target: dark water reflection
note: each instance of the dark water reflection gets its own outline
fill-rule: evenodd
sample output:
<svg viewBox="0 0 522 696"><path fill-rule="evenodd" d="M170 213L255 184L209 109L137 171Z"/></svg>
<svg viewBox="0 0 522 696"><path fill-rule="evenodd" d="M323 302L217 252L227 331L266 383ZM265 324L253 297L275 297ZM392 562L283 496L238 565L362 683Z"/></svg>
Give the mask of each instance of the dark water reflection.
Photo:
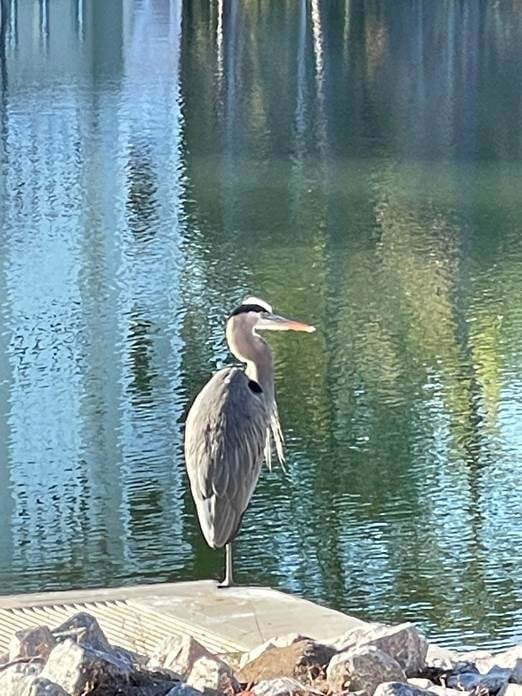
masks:
<svg viewBox="0 0 522 696"><path fill-rule="evenodd" d="M151 0L98 3L3 0L0 39L0 592L11 592L220 576L222 560L202 543L187 487L182 456L182 421L188 402L212 370L228 361L222 318L244 293L257 292L285 312L311 320L319 329L315 337L274 336L279 400L287 437L289 474L264 472L237 545L242 582L270 583L375 620L416 619L435 640L461 647L504 645L522 638L522 226L522 92L520 86L522 18L515 2L284 2L259 3Z"/></svg>

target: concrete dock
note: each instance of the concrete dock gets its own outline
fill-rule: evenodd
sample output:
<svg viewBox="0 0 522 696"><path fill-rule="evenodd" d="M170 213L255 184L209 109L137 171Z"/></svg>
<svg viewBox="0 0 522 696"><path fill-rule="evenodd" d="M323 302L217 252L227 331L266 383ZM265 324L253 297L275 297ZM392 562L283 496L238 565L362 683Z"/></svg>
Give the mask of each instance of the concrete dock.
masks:
<svg viewBox="0 0 522 696"><path fill-rule="evenodd" d="M76 612L85 611L95 616L112 644L143 653L149 653L158 642L168 635L190 634L218 655L247 651L274 636L297 632L324 641L334 638L363 622L355 618L297 597L270 588L254 587L237 587L221 589L212 581L189 582L106 589L0 596L0 655L6 651L13 631L42 624L54 628Z"/></svg>

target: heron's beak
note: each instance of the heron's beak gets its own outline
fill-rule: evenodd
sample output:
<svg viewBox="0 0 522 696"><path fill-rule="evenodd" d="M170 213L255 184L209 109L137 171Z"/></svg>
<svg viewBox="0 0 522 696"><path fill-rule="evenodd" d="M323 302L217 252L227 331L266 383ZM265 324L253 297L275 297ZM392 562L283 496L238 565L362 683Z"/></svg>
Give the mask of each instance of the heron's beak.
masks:
<svg viewBox="0 0 522 696"><path fill-rule="evenodd" d="M286 330L305 332L311 333L315 331L315 327L301 322L292 320L275 314L266 313L261 315L256 324L256 329L264 330L283 331L288 331Z"/></svg>

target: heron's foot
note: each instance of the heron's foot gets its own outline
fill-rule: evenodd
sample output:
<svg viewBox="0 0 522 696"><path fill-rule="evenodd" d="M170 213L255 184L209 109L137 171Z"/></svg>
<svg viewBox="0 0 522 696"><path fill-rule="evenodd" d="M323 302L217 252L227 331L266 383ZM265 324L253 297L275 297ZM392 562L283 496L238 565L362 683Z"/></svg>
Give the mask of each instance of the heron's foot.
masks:
<svg viewBox="0 0 522 696"><path fill-rule="evenodd" d="M219 583L218 582L217 588L220 589L224 589L229 588L234 586L235 584L232 579L226 578L224 580Z"/></svg>

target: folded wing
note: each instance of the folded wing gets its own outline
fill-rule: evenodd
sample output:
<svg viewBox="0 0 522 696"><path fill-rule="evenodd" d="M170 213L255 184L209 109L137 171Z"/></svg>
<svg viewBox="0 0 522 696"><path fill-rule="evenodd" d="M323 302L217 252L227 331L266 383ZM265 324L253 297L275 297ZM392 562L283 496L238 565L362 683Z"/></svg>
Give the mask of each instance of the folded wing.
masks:
<svg viewBox="0 0 522 696"><path fill-rule="evenodd" d="M208 544L213 548L225 546L236 535L258 479L262 463L270 417L263 392L257 384L250 381L242 369L236 368L227 368L216 373L197 396L188 414L185 435L185 456L187 469L202 531Z"/></svg>

